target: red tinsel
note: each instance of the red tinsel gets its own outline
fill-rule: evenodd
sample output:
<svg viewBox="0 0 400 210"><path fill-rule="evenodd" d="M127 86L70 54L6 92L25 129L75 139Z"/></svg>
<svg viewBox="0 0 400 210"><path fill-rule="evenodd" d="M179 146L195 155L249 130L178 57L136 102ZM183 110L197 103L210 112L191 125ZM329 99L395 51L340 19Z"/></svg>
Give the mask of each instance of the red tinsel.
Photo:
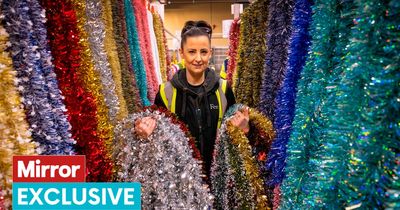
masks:
<svg viewBox="0 0 400 210"><path fill-rule="evenodd" d="M273 206L273 210L277 210L279 207L280 202L281 198L281 194L280 185L277 185L274 189L274 195Z"/></svg>
<svg viewBox="0 0 400 210"><path fill-rule="evenodd" d="M111 161L107 154L104 141L99 137L100 135L97 131L98 123L96 117L97 107L96 107L93 95L86 91L82 84L81 78L76 69L81 65L79 41L80 38L77 27L77 19L76 14L70 3L66 1L41 0L41 4L46 10L47 25L49 41L52 52L54 67L61 91L65 97L64 101L68 111L68 119L72 127L72 133L73 137L77 142L77 150L78 154L86 155L87 181L107 181L111 180L112 172L112 166Z"/></svg>
<svg viewBox="0 0 400 210"><path fill-rule="evenodd" d="M240 26L238 22L240 18L236 18L232 23L231 28L230 26L229 45L228 58L229 56L227 71L226 69L227 75L227 80L230 85L232 85L232 80L236 67L237 62L236 61L238 49L240 33Z"/></svg>
<svg viewBox="0 0 400 210"><path fill-rule="evenodd" d="M136 20L136 24L137 30L139 36L140 48L146 69L146 74L148 90L148 97L151 103L153 103L157 92L158 92L158 85L157 78L154 65L154 58L151 50L150 33L149 25L147 17L147 10L145 5L145 1L141 0L133 0L132 3L134 10Z"/></svg>

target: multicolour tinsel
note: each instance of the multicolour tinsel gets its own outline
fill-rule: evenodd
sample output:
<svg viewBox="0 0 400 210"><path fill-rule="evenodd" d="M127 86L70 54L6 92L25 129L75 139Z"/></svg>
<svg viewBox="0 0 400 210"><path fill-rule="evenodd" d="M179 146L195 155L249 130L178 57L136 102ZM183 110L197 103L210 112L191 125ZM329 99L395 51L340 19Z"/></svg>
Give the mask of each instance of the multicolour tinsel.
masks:
<svg viewBox="0 0 400 210"><path fill-rule="evenodd" d="M111 0L102 0L102 19L104 22L105 31L104 40L103 45L104 43L104 49L107 55L108 60L110 67L113 79L115 83L115 91L118 98L119 104L119 108L118 112L117 119L120 120L124 118L128 115L128 111L125 99L124 98L122 87L122 76L120 62L116 45L116 41L114 38L114 32L113 23L114 21L112 15Z"/></svg>
<svg viewBox="0 0 400 210"><path fill-rule="evenodd" d="M11 194L12 172L12 159L13 155L35 155L35 145L31 141L31 135L21 101L22 100L17 89L18 81L16 77L16 72L12 67L12 60L8 52L6 51L10 43L8 43L8 34L1 24L0 27L0 105L0 183L0 209L11 209Z"/></svg>
<svg viewBox="0 0 400 210"><path fill-rule="evenodd" d="M276 96L282 85L287 66L288 56L289 39L292 31L292 18L293 14L294 0L270 0L268 10L269 8L268 32L266 35L266 45L267 50L265 58L265 63L262 84L260 90L260 102L258 106L262 113L274 122L275 117L274 112L276 108Z"/></svg>
<svg viewBox="0 0 400 210"><path fill-rule="evenodd" d="M47 37L46 30L43 24L44 20L44 11L36 0L18 0L11 2L7 1L2 3L2 10L4 15L5 27L10 36L12 58L14 67L17 72L18 82L18 88L23 98L23 103L32 134L32 139L38 143L37 153L42 154L74 154L74 147L75 140L71 138L70 127L65 114L65 109L51 62L51 57L47 48Z"/></svg>
<svg viewBox="0 0 400 210"><path fill-rule="evenodd" d="M233 105L227 112L218 135L214 153L214 159L211 171L211 176L212 190L215 196L215 209L241 209L245 208L256 209L268 209L272 204L272 200L268 200L264 186L264 171L263 167L274 136L274 132L271 121L264 117L260 112L250 109L250 132L247 136L238 128L233 126L228 119L237 111L245 107L242 105Z"/></svg>
<svg viewBox="0 0 400 210"><path fill-rule="evenodd" d="M140 92L140 96L142 100L144 106L149 106L151 102L148 98L148 87L152 87L148 83L147 78L148 78L146 69L145 65L146 59L145 61L143 57L141 51L141 46L139 40L139 36L136 25L137 22L135 16L130 0L124 0L122 5L124 6L126 26L127 35L129 46L132 65L136 77L136 81Z"/></svg>
<svg viewBox="0 0 400 210"><path fill-rule="evenodd" d="M166 65L167 59L167 53L164 41L164 35L165 37L164 30L162 20L159 14L155 12L152 13L153 17L153 22L155 34L157 39L157 44L159 53L160 69L163 83L167 81L167 63Z"/></svg>
<svg viewBox="0 0 400 210"><path fill-rule="evenodd" d="M297 82L304 66L310 42L310 36L308 30L311 20L311 0L297 0L294 8L293 31L290 43L288 63L282 86L277 95L275 100L276 104L274 126L276 130L276 137L271 148L266 166L270 176L267 179L267 185L271 188L277 188L283 180L285 176L284 169L287 155L286 152L286 147L292 130L291 127L293 121L295 109L295 103ZM274 198L278 204L280 199L275 199L281 195L275 194ZM274 191L280 192L279 188Z"/></svg>
<svg viewBox="0 0 400 210"><path fill-rule="evenodd" d="M49 35L49 41L51 48L54 66L60 88L65 98L64 100L67 107L69 119L72 126L73 137L77 140L77 153L86 155L87 176L87 181L106 181L110 180L112 173L112 165L106 149L104 139L98 129L98 124L103 123L96 118L96 114L98 110L96 106L95 97L88 91L84 87L83 83L86 78L82 74L83 67L80 65L88 65L89 60L83 61L80 54L83 49L79 43L80 38L77 26L77 19L75 11L70 2L55 2L51 0L42 0L41 3L46 10L47 28Z"/></svg>
<svg viewBox="0 0 400 210"><path fill-rule="evenodd" d="M88 34L88 40L93 62L94 64L94 69L99 76L101 86L101 90L103 94L105 102L108 109L108 118L114 125L118 114L120 109L119 100L115 90L116 89L115 84L111 70L109 64L105 50L104 44L105 34L105 26L102 19L102 14L103 10L101 2L97 0L86 0L85 13L85 18L86 20L84 25L86 30Z"/></svg>
<svg viewBox="0 0 400 210"><path fill-rule="evenodd" d="M237 69L233 80L234 86L234 91L237 102L245 104L251 107L257 107L260 99L260 91L264 67L266 48L266 36L268 24L268 5L269 1L265 0L259 0L254 2L248 7L244 11L241 16L240 31L240 39L238 53Z"/></svg>
<svg viewBox="0 0 400 210"><path fill-rule="evenodd" d="M119 169L117 181L131 181L140 182L142 186L141 196L143 208L148 209L168 208L169 209L208 209L212 204L212 196L209 192L208 188L202 181L200 176L201 172L199 163L193 158L191 149L189 144L189 140L182 131L179 125L172 123L171 119L162 112L148 110L131 115L116 127L114 159ZM133 132L135 120L140 119L147 116L153 116L157 121L157 127L147 139L139 139Z"/></svg>
<svg viewBox="0 0 400 210"><path fill-rule="evenodd" d="M235 73L238 56L237 57L240 34L240 29L239 18L236 18L232 23L230 28L229 35L229 39L228 62L228 66L226 69L227 76L226 79L231 86L232 86L232 81L234 73Z"/></svg>
<svg viewBox="0 0 400 210"><path fill-rule="evenodd" d="M136 27L136 30L138 35L138 39L140 47L141 56L143 57L144 65L146 69L146 74L148 90L148 98L150 101L150 103L153 103L157 92L158 92L158 84L156 76L156 69L154 65L154 61L151 45L150 36L149 25L147 17L146 1L140 0L131 0L132 6L134 10L135 22L136 24L132 25L132 27Z"/></svg>
<svg viewBox="0 0 400 210"><path fill-rule="evenodd" d="M130 49L128 43L128 37L125 18L124 7L124 0L116 0L118 1L112 4L112 17L113 21L114 33L118 55L120 62L122 82L122 88L124 97L126 101L127 108L129 113L133 113L139 111L144 103L146 103L142 101L142 95L146 96L144 100L148 101L147 96L147 86L142 84L143 75L141 74L136 75L137 70L133 70L133 65L131 61L131 56ZM145 93L140 93L140 87L144 88ZM136 77L140 81L136 82ZM141 84L143 86L136 87ZM139 60L135 61L139 63ZM150 102L145 102L148 104Z"/></svg>
<svg viewBox="0 0 400 210"><path fill-rule="evenodd" d="M334 167L337 171L345 171L344 166L340 160L342 156L347 154L345 148L338 148L334 151L328 151L326 138L328 134L324 129L329 124L328 117L334 113L323 112L331 105L328 100L336 95L335 87L339 82L343 69L339 68L346 53L346 48L350 41L349 37L353 23L354 7L354 1L315 1L313 20L311 27L312 42L311 53L300 78L296 107L296 114L293 123L293 131L288 146L288 155L287 166L285 170L288 174L282 185L282 209L295 208L339 208L340 199L335 196L337 190L336 185L338 173L331 173L330 168ZM336 152L333 156L325 156L331 152Z"/></svg>

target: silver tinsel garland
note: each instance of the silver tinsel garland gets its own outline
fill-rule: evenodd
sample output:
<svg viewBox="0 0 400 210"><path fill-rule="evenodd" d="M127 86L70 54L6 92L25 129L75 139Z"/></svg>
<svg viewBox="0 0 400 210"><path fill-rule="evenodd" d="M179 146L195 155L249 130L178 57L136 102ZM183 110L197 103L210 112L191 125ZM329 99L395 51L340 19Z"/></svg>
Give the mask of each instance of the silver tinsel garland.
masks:
<svg viewBox="0 0 400 210"><path fill-rule="evenodd" d="M188 142L188 139L178 125L173 123L170 118L161 112L149 110L131 115L116 126L115 130L114 147L116 148L113 154L117 170L116 181L131 182L140 182L142 186L141 192L142 208L147 209L207 209L212 206L213 197L209 192L208 186L203 183L201 177L201 168L199 163L193 158L191 149ZM153 116L157 121L157 125L153 133L146 139L140 139L132 132L135 120L140 119L147 116Z"/></svg>

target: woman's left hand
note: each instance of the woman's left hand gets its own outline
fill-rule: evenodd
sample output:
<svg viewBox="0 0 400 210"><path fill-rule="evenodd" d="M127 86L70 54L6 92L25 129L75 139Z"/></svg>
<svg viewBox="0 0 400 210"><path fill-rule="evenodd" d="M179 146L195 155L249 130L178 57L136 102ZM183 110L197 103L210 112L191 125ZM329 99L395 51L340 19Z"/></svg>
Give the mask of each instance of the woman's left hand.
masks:
<svg viewBox="0 0 400 210"><path fill-rule="evenodd" d="M230 121L232 124L233 125L239 128L246 134L248 133L250 129L249 126L249 111L248 107L245 108L239 111L237 111Z"/></svg>

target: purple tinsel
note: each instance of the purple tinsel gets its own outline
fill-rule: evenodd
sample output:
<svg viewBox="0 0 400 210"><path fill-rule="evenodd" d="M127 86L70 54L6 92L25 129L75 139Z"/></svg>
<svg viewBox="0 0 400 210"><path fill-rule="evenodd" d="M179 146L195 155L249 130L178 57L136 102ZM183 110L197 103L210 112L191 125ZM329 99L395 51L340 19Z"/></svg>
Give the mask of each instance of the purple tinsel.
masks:
<svg viewBox="0 0 400 210"><path fill-rule="evenodd" d="M280 88L286 68L288 56L289 41L292 29L292 20L294 0L271 0L269 4L269 24L266 39L267 47L265 62L263 79L260 94L259 110L266 116L274 122L275 98Z"/></svg>
<svg viewBox="0 0 400 210"><path fill-rule="evenodd" d="M310 44L310 37L308 29L311 21L312 12L311 10L312 0L297 0L295 6L293 24L293 31L290 43L288 65L282 87L278 92L276 99L276 105L274 125L276 130L276 136L270 151L266 166L272 172L267 182L267 183L271 188L281 183L285 175L284 171L286 156L286 148L291 132L291 126L294 118L295 108L296 90L297 82L306 60Z"/></svg>
<svg viewBox="0 0 400 210"><path fill-rule="evenodd" d="M74 141L70 132L71 127L68 121L65 113L66 109L58 85L51 61L51 57L47 41L47 32L44 25L45 21L45 12L37 0L18 0L3 2L2 9L4 16L6 30L10 35L11 49L13 65L17 72L18 82L18 88L23 98L23 102L32 135L33 140L39 144L37 150L38 154L44 154L48 155L53 154L69 155L74 154Z"/></svg>

